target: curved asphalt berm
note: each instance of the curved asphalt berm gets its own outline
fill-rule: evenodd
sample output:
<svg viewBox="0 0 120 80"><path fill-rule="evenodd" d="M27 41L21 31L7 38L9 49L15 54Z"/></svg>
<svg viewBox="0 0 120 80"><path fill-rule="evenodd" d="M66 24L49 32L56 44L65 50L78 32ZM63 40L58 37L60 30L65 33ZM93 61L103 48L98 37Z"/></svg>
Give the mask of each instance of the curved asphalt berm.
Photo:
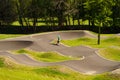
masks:
<svg viewBox="0 0 120 80"><path fill-rule="evenodd" d="M33 44L33 41L21 40L7 40L3 41L0 41L0 51L13 50L19 49L23 48L28 47Z"/></svg>
<svg viewBox="0 0 120 80"><path fill-rule="evenodd" d="M98 50L96 49L95 49L83 46L73 47L67 47L63 45L58 45L60 46L54 45L53 46L50 42L57 38L57 35L60 35L62 39L73 39L86 36L96 38L96 36L86 31L68 31L66 32L52 32L44 34L31 35L29 36L16 38L3 41L0 41L0 55L2 56L6 56L11 58L18 63L27 65L32 66L44 66L61 65L66 66L72 68L74 70L87 74L97 74L105 72L112 71L116 69L120 68L120 62L115 62L107 60L99 56L94 52ZM6 52L9 50L21 49L22 48L26 48L37 51L55 51L64 55L78 57L84 56L85 58L82 60L73 60L61 62L57 62L51 63L37 61L33 59L29 56L24 54L15 55L10 53L11 52Z"/></svg>

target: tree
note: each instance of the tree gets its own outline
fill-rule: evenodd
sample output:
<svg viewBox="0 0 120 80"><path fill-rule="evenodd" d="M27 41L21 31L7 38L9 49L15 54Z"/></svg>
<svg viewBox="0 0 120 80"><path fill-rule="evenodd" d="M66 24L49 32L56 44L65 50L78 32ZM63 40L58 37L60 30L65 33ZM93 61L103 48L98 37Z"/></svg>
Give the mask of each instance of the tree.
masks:
<svg viewBox="0 0 120 80"><path fill-rule="evenodd" d="M91 11L89 15L89 17L93 18L93 20L94 20L97 25L98 23L99 28L98 29L98 42L97 42L99 46L100 42L100 37L101 31L101 27L103 27L103 23L109 22L107 21L110 20L110 15L112 14L111 10L110 5L112 5L112 1L110 0L88 0L86 3L86 9L87 7L88 11Z"/></svg>
<svg viewBox="0 0 120 80"><path fill-rule="evenodd" d="M98 36L98 44L100 44L100 39L101 27L103 27L103 24L108 22L110 19L110 15L112 14L111 7L112 3L113 5L112 1L108 0L104 1L105 0L101 0L98 2L99 6L99 11L98 11L96 19L99 25Z"/></svg>
<svg viewBox="0 0 120 80"><path fill-rule="evenodd" d="M17 14L15 5L15 1L13 0L0 0L0 20L1 24L9 24L16 20L17 20Z"/></svg>
<svg viewBox="0 0 120 80"><path fill-rule="evenodd" d="M47 12L50 11L51 7L51 2L53 1L49 0L45 0L47 1L41 0L32 0L29 6L28 5L27 16L28 18L32 19L32 24L33 22L32 26L37 26L38 20L38 18L44 18L49 17L50 13L51 12Z"/></svg>
<svg viewBox="0 0 120 80"><path fill-rule="evenodd" d="M29 25L29 24L26 18L27 16L27 11L28 7L30 4L31 0L16 0L16 4L18 17L18 20L21 25L21 26L25 26L24 23L25 22L28 27Z"/></svg>
<svg viewBox="0 0 120 80"><path fill-rule="evenodd" d="M64 23L66 15L69 15L65 13L67 12L69 5L68 7L67 1L69 0L54 0L54 8L55 6L56 15L58 19L58 26L60 26L60 27L64 25Z"/></svg>
<svg viewBox="0 0 120 80"><path fill-rule="evenodd" d="M82 22L85 18L86 13L85 8L85 6L86 0L77 0L77 4L78 14L78 18L82 20Z"/></svg>
<svg viewBox="0 0 120 80"><path fill-rule="evenodd" d="M112 5L112 16L111 14L112 20L112 24L113 28L115 26L120 26L120 22L119 24L120 20L120 0L113 0L113 4L115 5Z"/></svg>

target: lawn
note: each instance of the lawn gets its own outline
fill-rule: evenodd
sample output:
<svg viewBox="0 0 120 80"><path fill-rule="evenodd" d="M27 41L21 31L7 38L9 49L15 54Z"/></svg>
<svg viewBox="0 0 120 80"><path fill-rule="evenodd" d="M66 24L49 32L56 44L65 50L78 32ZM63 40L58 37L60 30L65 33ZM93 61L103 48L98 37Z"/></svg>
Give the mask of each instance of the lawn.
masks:
<svg viewBox="0 0 120 80"><path fill-rule="evenodd" d="M40 22L36 24L39 26L48 25L44 22ZM19 26L20 26L19 22L17 21L16 21L12 23L12 25ZM29 21L30 25L34 25L32 24L34 23L30 22ZM24 23L23 23L25 27L26 25L25 21Z"/></svg>
<svg viewBox="0 0 120 80"><path fill-rule="evenodd" d="M85 45L95 48L106 48L110 46L119 46L120 48L120 37L114 36L116 37L113 36L105 39L103 39L101 40L101 44L99 46L97 43L97 39L85 37L80 38L76 39L68 40L62 40L62 43L69 46L76 46Z"/></svg>
<svg viewBox="0 0 120 80"><path fill-rule="evenodd" d="M21 50L13 51L13 53L22 54L27 54L34 58L35 59L40 60L38 61L51 62L57 62L69 60L75 60L79 58L69 57L71 56L65 56L60 54L56 52L40 52L29 50L25 49L27 50L23 49Z"/></svg>
<svg viewBox="0 0 120 80"><path fill-rule="evenodd" d="M21 36L25 36L22 34L0 34L0 39L12 38Z"/></svg>
<svg viewBox="0 0 120 80"><path fill-rule="evenodd" d="M8 58L1 57L0 60L0 80L120 80L120 75L107 73L102 74L98 75L87 75L81 74L77 72L73 71L70 69L63 66L58 66L46 67L42 68L44 67L39 68L41 67L29 67L21 65L14 63Z"/></svg>
<svg viewBox="0 0 120 80"><path fill-rule="evenodd" d="M114 34L101 34L101 36L110 37L110 36L114 36ZM98 33L90 31L87 31L90 33L97 36L98 34Z"/></svg>
<svg viewBox="0 0 120 80"><path fill-rule="evenodd" d="M102 49L104 50L100 50L100 55L101 55L106 58L113 60L120 61L120 49L119 51L120 47L120 37L116 36L110 36L109 34L109 37L101 40L101 44L99 45L97 45L97 39L85 37L80 38L71 40L62 40L62 43L69 46L78 46L82 45L87 46L94 48L97 48ZM114 47L114 48L110 48L110 47ZM114 49L115 47L117 49ZM103 49L104 48L106 49Z"/></svg>
<svg viewBox="0 0 120 80"><path fill-rule="evenodd" d="M96 75L85 75L74 71L67 67L63 66L59 66L43 67L30 67L14 63L11 59L2 57L0 57L0 80L120 80L120 76L119 74L115 74L107 73ZM116 56L118 61L119 61L120 57L117 56L120 56L119 51L120 53L119 47L120 49L120 37L110 36L110 38L105 39L101 40L101 45L97 45L97 40L92 38L85 37L77 39L71 40L63 40L62 42L67 45L72 46L86 45L92 47L96 48L100 48L100 55L104 56L105 55L106 55L111 54L112 58L114 56L116 61ZM38 52L27 50L17 50L19 51L14 51L18 54L24 54L22 53L28 54L34 58L40 60L48 62L62 61L67 60L75 59L77 58L73 58L66 56L61 55L55 52ZM8 35L2 34L0 37L0 39L10 38L12 37L23 36L21 35ZM115 48L113 48L109 47L111 46ZM40 57L40 59L37 58ZM102 55L103 53L104 55Z"/></svg>
<svg viewBox="0 0 120 80"><path fill-rule="evenodd" d="M45 19L39 18L37 24L38 26L51 25L52 23L48 20L48 23L46 23L47 21L43 20ZM81 25L88 25L88 23L89 25L88 20L84 20L83 22L81 18L80 21ZM12 23L12 25L19 26L20 26L20 25L19 21L16 21ZM55 25L58 25L57 21L58 22L56 17L54 17L54 20L56 20L52 22L55 22ZM78 21L76 20L74 20L74 25L78 25ZM70 25L73 25L73 21L71 17L70 20ZM34 25L33 24L32 20L29 20L30 25ZM26 23L24 22L23 23L26 27ZM64 23L65 25L65 22Z"/></svg>
<svg viewBox="0 0 120 80"><path fill-rule="evenodd" d="M99 50L99 54L104 57L111 60L120 61L120 48L112 47L108 47L110 48L107 48Z"/></svg>

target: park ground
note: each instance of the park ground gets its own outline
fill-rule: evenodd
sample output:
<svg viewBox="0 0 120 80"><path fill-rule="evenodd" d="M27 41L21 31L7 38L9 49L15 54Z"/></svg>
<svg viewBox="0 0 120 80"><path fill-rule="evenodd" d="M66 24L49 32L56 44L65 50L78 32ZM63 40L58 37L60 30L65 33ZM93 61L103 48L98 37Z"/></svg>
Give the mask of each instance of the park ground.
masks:
<svg viewBox="0 0 120 80"><path fill-rule="evenodd" d="M111 72L107 72L102 74L90 75L82 74L71 69L65 66L59 66L41 67L33 67L22 65L16 63L11 59L7 57L2 57L1 55L0 62L0 80L119 80L120 78L120 74L112 74ZM119 51L120 51L120 47L119 43L120 37L113 34L104 34L105 38L104 37L101 41L101 45L98 46L96 43L96 39L94 38L85 37L76 39L68 40L62 40L62 43L68 46L76 46L83 45L88 46L94 48L101 49L97 52L103 57L106 59L117 61L120 61L120 57L119 59L120 54ZM37 53L37 52L26 50L17 50L19 51L14 51L18 54L22 53L20 52L25 52L30 54L36 57L36 60L39 56L40 57L42 58L37 60L49 61L48 62L54 61L65 60L75 59L77 58L73 58L56 54L51 52L53 54L49 55L52 57L47 57L45 56L49 54L47 53L41 53L41 55L35 55L32 53ZM4 40L4 39L9 38L21 36L26 36L24 35L8 35L2 34L1 36L0 34L0 38ZM58 58L54 58L57 56ZM95 34L96 36L96 33L92 33ZM59 58L60 55L61 58ZM108 55L109 53L109 57Z"/></svg>

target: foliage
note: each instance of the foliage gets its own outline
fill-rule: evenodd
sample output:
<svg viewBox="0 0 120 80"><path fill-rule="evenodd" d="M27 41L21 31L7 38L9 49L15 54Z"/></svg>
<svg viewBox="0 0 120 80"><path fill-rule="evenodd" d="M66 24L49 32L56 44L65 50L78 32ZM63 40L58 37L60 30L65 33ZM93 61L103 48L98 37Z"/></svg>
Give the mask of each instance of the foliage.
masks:
<svg viewBox="0 0 120 80"><path fill-rule="evenodd" d="M77 20L78 25L80 25L82 23L78 20L87 20L89 21L89 25L95 26L95 23L103 23L103 26L112 26L112 24L119 26L118 21L119 23L120 14L120 10L119 12L120 6L120 1L118 0L45 0L47 1L41 0L11 0L7 2L7 0L1 0L0 5L1 3L0 10L1 10L0 13L1 18L0 19L1 23L6 22L7 19L7 23L10 23L16 20L17 19L21 25L22 26L26 26L24 25L31 26L37 26L38 23L40 23L39 20L40 17L41 19L46 21L49 20L50 22L49 24L46 22L46 25L50 25L54 25L55 18L57 18L57 25L61 26L65 24L66 22L66 25L70 25L70 17L72 18L73 26L74 24L74 20ZM32 24L28 23L31 21L32 21ZM3 14L2 10L3 11L4 9L4 14ZM25 22L25 24L22 23Z"/></svg>
<svg viewBox="0 0 120 80"><path fill-rule="evenodd" d="M17 11L16 13L15 1L13 0L0 0L0 24L4 24L4 25L12 23L12 22L17 20L17 13L16 15Z"/></svg>

